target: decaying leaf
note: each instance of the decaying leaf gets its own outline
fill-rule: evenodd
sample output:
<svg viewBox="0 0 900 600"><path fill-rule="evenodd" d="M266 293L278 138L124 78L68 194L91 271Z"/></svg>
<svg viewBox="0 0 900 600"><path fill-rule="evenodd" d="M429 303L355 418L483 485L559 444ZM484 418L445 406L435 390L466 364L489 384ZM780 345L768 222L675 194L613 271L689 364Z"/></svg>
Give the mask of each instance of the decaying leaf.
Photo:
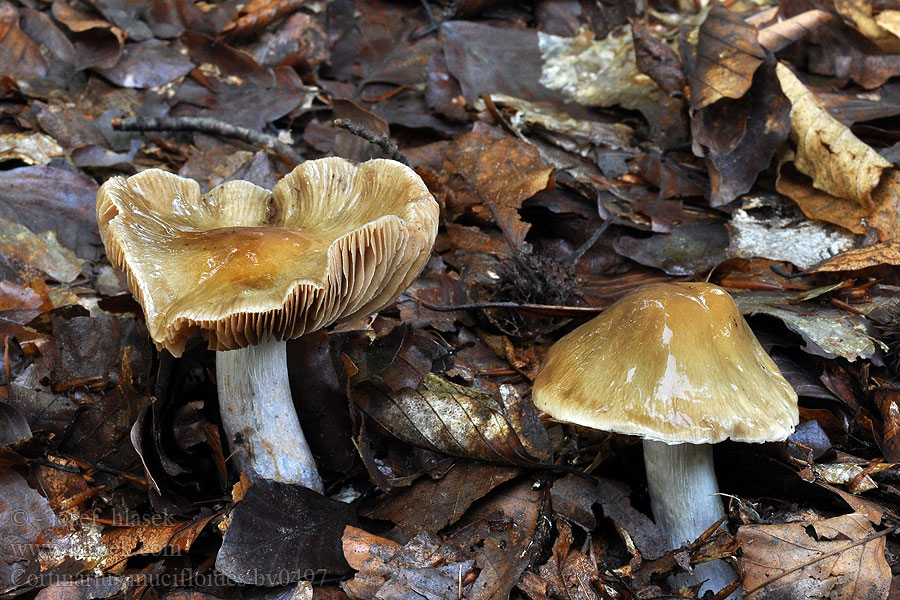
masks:
<svg viewBox="0 0 900 600"><path fill-rule="evenodd" d="M587 554L577 549L570 548L574 540L571 528L565 520L557 521L558 535L549 559L535 571L526 571L517 586L533 600L542 600L546 598L564 598L568 600L598 600L603 597L595 591L600 579L598 568L598 561L593 545L589 545Z"/></svg>
<svg viewBox="0 0 900 600"><path fill-rule="evenodd" d="M82 263L73 252L59 243L54 232L48 232L38 235L25 226L15 222L0 218L0 252L11 267L21 273L22 280L28 280L37 276L48 277L62 283L73 282L81 272Z"/></svg>
<svg viewBox="0 0 900 600"><path fill-rule="evenodd" d="M540 32L516 28L496 27L484 23L459 20L451 20L441 24L441 33L443 56L449 74L458 81L461 93L468 105L473 105L482 94L500 93L528 100L542 100L553 101L556 95L538 81L541 70L541 53L539 49Z"/></svg>
<svg viewBox="0 0 900 600"><path fill-rule="evenodd" d="M882 600L887 598L890 585L890 569L884 557L885 539L882 533L876 533L864 515L854 513L820 521L793 523L781 525L749 525L740 527L737 534L742 550L740 561L744 575L744 593L747 598L778 598L777 591L779 587L796 585L805 580L827 584L825 596L818 592L809 598L837 597L847 600Z"/></svg>
<svg viewBox="0 0 900 600"><path fill-rule="evenodd" d="M35 79L43 77L46 73L47 66L42 56L39 46L32 41L19 27L19 13L15 5L10 2L4 1L0 5L0 72L21 80Z"/></svg>
<svg viewBox="0 0 900 600"><path fill-rule="evenodd" d="M720 206L728 203L751 189L760 172L768 168L779 145L788 137L790 128L790 103L781 90L774 72L774 65L770 61L757 68L752 78L752 86L745 96L739 99L724 98L693 112L692 121L694 132L693 147L695 154L706 157L710 173L710 205Z"/></svg>
<svg viewBox="0 0 900 600"><path fill-rule="evenodd" d="M532 407L524 403L511 386L502 386L499 394L493 395L457 385L429 372L418 390L403 387L395 391L374 380L356 386L351 392L352 400L386 430L407 443L452 455L517 465L533 465L542 463L549 458L549 440Z"/></svg>
<svg viewBox="0 0 900 600"><path fill-rule="evenodd" d="M542 515L549 499L546 486L538 487L531 481L525 481L505 490L504 495L496 495L478 506L474 514L466 515L473 527L468 542L476 547L476 565L482 570L473 584L471 597L489 600L507 600L511 589L515 585L522 573L538 557L540 544L549 532L548 522Z"/></svg>
<svg viewBox="0 0 900 600"><path fill-rule="evenodd" d="M36 164L44 165L50 162L52 158L62 156L64 152L63 148L50 137L42 133L22 134L0 134L0 162L8 160L19 160L32 165Z"/></svg>
<svg viewBox="0 0 900 600"><path fill-rule="evenodd" d="M636 65L639 70L649 76L668 95L683 94L687 83L682 63L676 52L668 45L655 36L648 27L637 21L632 21L631 26L635 47Z"/></svg>
<svg viewBox="0 0 900 600"><path fill-rule="evenodd" d="M890 15L883 16L880 13L876 19L873 14L873 4L864 0L834 0L834 6L839 15L861 33L870 41L875 43L880 49L886 52L900 52L900 38L894 35L890 31L883 27L882 23L889 25L892 20Z"/></svg>
<svg viewBox="0 0 900 600"><path fill-rule="evenodd" d="M341 548L341 536L346 526L355 522L354 512L348 504L327 498L306 488L261 480L254 483L231 512L231 521L216 559L216 568L233 580L242 583L266 586L282 585L327 572L344 573L348 569Z"/></svg>
<svg viewBox="0 0 900 600"><path fill-rule="evenodd" d="M212 517L204 517L192 522L176 522L144 525L140 524L128 527L113 527L106 530L101 534L104 543L110 550L111 554L104 562L112 566L123 563L129 556L141 554L156 554L168 551L178 553L188 551L193 543Z"/></svg>
<svg viewBox="0 0 900 600"><path fill-rule="evenodd" d="M443 191L438 190L437 196L444 199L449 217L454 220L466 213L470 213L481 221L496 223L503 232L512 248L520 248L530 225L521 220L518 211L523 201L549 186L552 167L543 161L532 146L511 138L495 139L480 133L473 132L459 137L448 148L442 173L447 183Z"/></svg>
<svg viewBox="0 0 900 600"><path fill-rule="evenodd" d="M455 597L462 591L467 598L472 585L471 577L475 561L471 559L465 560L460 559L461 553L447 545L441 545L433 536L422 532L404 546L348 525L342 539L345 557L352 568L358 571L352 579L341 584L343 589L353 600L422 600L438 600Z"/></svg>
<svg viewBox="0 0 900 600"><path fill-rule="evenodd" d="M829 358L840 356L850 361L870 358L875 352L876 346L866 329L860 317L834 308L812 305L807 308L804 304L794 304L783 295L760 293L737 295L735 299L743 314L766 314L781 319L789 329L801 335L806 343L804 351Z"/></svg>
<svg viewBox="0 0 900 600"><path fill-rule="evenodd" d="M610 106L617 105L651 114L656 110L660 92L655 82L637 68L633 37L629 27L623 27L609 33L604 39L594 40L591 31L585 30L575 37L561 37L542 33L538 34L542 60L540 82L549 89L558 90L568 99L587 106Z"/></svg>
<svg viewBox="0 0 900 600"><path fill-rule="evenodd" d="M793 164L789 162L794 154L790 152L786 152L782 158L778 170L778 177L776 181L776 190L793 200L808 218L834 224L839 226L853 233L862 235L866 233L864 221L868 213L867 209L860 205L829 194L813 187L810 178L796 170Z"/></svg>
<svg viewBox="0 0 900 600"><path fill-rule="evenodd" d="M855 241L853 236L834 226L826 223L807 219L799 209L785 197L774 194L752 194L744 197L741 207L732 214L732 218L728 226L731 237L728 255L747 258L758 257L774 260L790 262L804 270L826 260L840 256L853 247Z"/></svg>
<svg viewBox="0 0 900 600"><path fill-rule="evenodd" d="M444 476L437 480L421 478L411 486L403 489L378 504L369 516L395 522L409 535L413 536L423 531L433 534L459 519L472 503L482 497L495 487L512 478L518 473L518 469L478 462L459 461Z"/></svg>
<svg viewBox="0 0 900 600"><path fill-rule="evenodd" d="M696 66L691 77L691 111L695 112L724 98L740 98L746 94L751 86L754 73L765 59L765 52L758 43L756 28L748 24L737 14L715 3L699 29L696 57Z"/></svg>
<svg viewBox="0 0 900 600"><path fill-rule="evenodd" d="M63 168L50 166L29 166L0 172L0 217L20 224L39 235L52 230L61 245L73 251L79 258L96 260L101 255L102 244L96 231L95 205L98 186L93 179L82 173Z"/></svg>
<svg viewBox="0 0 900 600"><path fill-rule="evenodd" d="M610 519L630 537L638 551L647 559L657 558L668 552L663 536L658 526L648 517L632 507L629 499L630 489L622 483L607 479L597 478L596 485L592 485L582 478L572 474L554 482L551 491L554 509L559 514L589 530L593 530L598 524L594 512L594 506L599 505L604 516Z"/></svg>
<svg viewBox="0 0 900 600"><path fill-rule="evenodd" d="M5 403L0 403L0 447L6 446L32 437L32 432L24 415L14 407Z"/></svg>
<svg viewBox="0 0 900 600"><path fill-rule="evenodd" d="M594 160L604 172L610 171L609 164L614 161L617 154L624 169L624 160L633 156L633 151L630 147L631 128L621 123L607 123L575 118L550 103L531 102L500 94L491 95L491 100L497 107L504 106L506 112L510 112L510 121L512 125L526 131L534 130L560 147L566 150ZM610 177L620 175L609 173Z"/></svg>
<svg viewBox="0 0 900 600"><path fill-rule="evenodd" d="M42 530L59 525L59 521L45 498L29 487L24 478L11 469L3 468L0 472L0 541L0 592L4 593L26 583L29 575L35 574L40 570L37 560L38 546L34 543Z"/></svg>
<svg viewBox="0 0 900 600"><path fill-rule="evenodd" d="M726 258L725 250L728 244L728 234L724 227L717 223L691 223L673 227L670 233L655 235L649 239L621 236L614 243L615 250L620 254L642 264L659 268L671 275L691 275L711 269Z"/></svg>
<svg viewBox="0 0 900 600"><path fill-rule="evenodd" d="M891 462L900 461L900 391L896 388L884 387L874 390L873 395L875 403L878 408L884 422L884 432L882 444L882 450L886 459Z"/></svg>

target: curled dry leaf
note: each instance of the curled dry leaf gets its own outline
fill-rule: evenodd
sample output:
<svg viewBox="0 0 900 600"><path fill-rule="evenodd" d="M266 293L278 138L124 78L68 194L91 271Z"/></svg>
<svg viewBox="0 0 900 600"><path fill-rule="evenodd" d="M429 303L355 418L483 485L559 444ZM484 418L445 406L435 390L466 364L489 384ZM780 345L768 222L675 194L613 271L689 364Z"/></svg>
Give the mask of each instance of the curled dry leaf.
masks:
<svg viewBox="0 0 900 600"><path fill-rule="evenodd" d="M524 403L512 387L502 386L499 394L493 395L457 385L429 372L417 390L405 387L393 391L376 377L357 386L351 392L352 400L386 430L407 443L452 455L518 465L534 465L547 461L551 443L532 406Z"/></svg>
<svg viewBox="0 0 900 600"><path fill-rule="evenodd" d="M778 174L776 182L776 190L793 200L807 217L837 225L855 234L864 235L866 231L863 221L868 213L866 209L860 205L845 200L814 188L811 184L810 179L798 171L790 161L793 157L793 152L787 152L782 158L778 170Z"/></svg>
<svg viewBox="0 0 900 600"><path fill-rule="evenodd" d="M237 17L231 21L222 29L221 34L228 38L262 29L270 23L288 14L301 6L306 0L253 0L243 7Z"/></svg>
<svg viewBox="0 0 900 600"><path fill-rule="evenodd" d="M900 266L900 241L894 240L876 244L868 247L851 250L840 254L814 269L814 272L854 271L881 265Z"/></svg>
<svg viewBox="0 0 900 600"><path fill-rule="evenodd" d="M186 553L202 530L210 520L212 516L206 516L191 522L178 522L155 524L142 524L129 527L114 527L104 530L101 535L109 555L103 559L103 565L112 568L125 562L129 556L144 554L154 554L166 552L175 553Z"/></svg>
<svg viewBox="0 0 900 600"><path fill-rule="evenodd" d="M835 16L823 10L814 9L801 13L790 18L776 23L759 31L758 40L759 45L772 52L778 52L794 42L805 38L813 31L825 23L834 20Z"/></svg>
<svg viewBox="0 0 900 600"><path fill-rule="evenodd" d="M775 69L784 92L791 101L791 138L797 148L794 164L798 170L812 178L814 187L834 196L855 202L869 210L873 208L873 192L878 185L885 170L891 168L891 163L883 158L873 149L861 141L845 126L829 115L816 99L812 92L786 66L779 64Z"/></svg>
<svg viewBox="0 0 900 600"><path fill-rule="evenodd" d="M811 523L805 522L777 525L751 525L739 527L737 535L743 554L740 560L744 575L744 597L757 599L781 597L774 595L777 588L794 585L804 580L811 580L828 584L832 597L844 600L875 600L887 598L891 579L891 570L884 556L885 544L884 532L875 532L865 516L854 513Z"/></svg>

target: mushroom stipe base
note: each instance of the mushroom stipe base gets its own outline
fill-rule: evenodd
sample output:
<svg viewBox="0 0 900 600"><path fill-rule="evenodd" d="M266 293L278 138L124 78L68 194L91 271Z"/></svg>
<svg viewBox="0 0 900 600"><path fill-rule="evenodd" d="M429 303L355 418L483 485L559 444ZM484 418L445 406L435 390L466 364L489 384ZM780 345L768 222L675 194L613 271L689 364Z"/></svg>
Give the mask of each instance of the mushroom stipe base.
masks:
<svg viewBox="0 0 900 600"><path fill-rule="evenodd" d="M725 516L714 470L712 444L668 444L664 442L644 440L643 445L645 466L654 519L663 531L669 549L675 549L694 541L714 523ZM734 581L737 577L732 567L720 559L694 566L693 573L673 577L673 583L678 586L692 586L706 580L700 591L711 590L716 593ZM740 593L736 592L728 598L740 598Z"/></svg>
<svg viewBox="0 0 900 600"><path fill-rule="evenodd" d="M233 455L242 470L252 477L259 477L279 482L303 486L322 493L323 485L299 422L291 395L287 372L286 341L269 340L254 346L216 353L216 369L221 417Z"/></svg>

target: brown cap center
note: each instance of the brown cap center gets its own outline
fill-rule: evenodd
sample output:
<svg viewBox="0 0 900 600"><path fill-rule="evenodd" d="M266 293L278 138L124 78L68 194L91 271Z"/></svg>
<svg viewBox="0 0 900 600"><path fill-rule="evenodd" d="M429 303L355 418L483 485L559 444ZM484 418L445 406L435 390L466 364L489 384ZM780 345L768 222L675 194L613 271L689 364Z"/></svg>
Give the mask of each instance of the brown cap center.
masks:
<svg viewBox="0 0 900 600"><path fill-rule="evenodd" d="M272 274L280 272L278 267L286 258L309 252L314 243L314 238L297 231L274 227L230 227L204 231L191 232L183 235L183 250L192 253L205 265L194 284L199 286L214 276L221 282L239 283L244 287L260 287L272 280Z"/></svg>

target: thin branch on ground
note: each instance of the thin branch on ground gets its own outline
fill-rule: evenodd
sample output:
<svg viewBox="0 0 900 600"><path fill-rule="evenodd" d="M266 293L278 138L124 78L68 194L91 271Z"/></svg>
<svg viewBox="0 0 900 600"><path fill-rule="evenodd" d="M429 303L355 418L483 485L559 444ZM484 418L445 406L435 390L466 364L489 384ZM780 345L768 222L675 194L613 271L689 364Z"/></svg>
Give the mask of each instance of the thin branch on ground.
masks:
<svg viewBox="0 0 900 600"><path fill-rule="evenodd" d="M111 119L113 129L124 131L163 131L196 132L234 139L268 150L294 165L304 161L301 154L294 149L280 141L274 136L240 126L235 125L216 119L200 117L128 117Z"/></svg>
<svg viewBox="0 0 900 600"><path fill-rule="evenodd" d="M344 119L335 119L334 123L336 126L346 130L352 134L380 147L390 158L411 167L409 159L404 153L400 151L396 145L388 136L383 134L377 135L366 127Z"/></svg>

